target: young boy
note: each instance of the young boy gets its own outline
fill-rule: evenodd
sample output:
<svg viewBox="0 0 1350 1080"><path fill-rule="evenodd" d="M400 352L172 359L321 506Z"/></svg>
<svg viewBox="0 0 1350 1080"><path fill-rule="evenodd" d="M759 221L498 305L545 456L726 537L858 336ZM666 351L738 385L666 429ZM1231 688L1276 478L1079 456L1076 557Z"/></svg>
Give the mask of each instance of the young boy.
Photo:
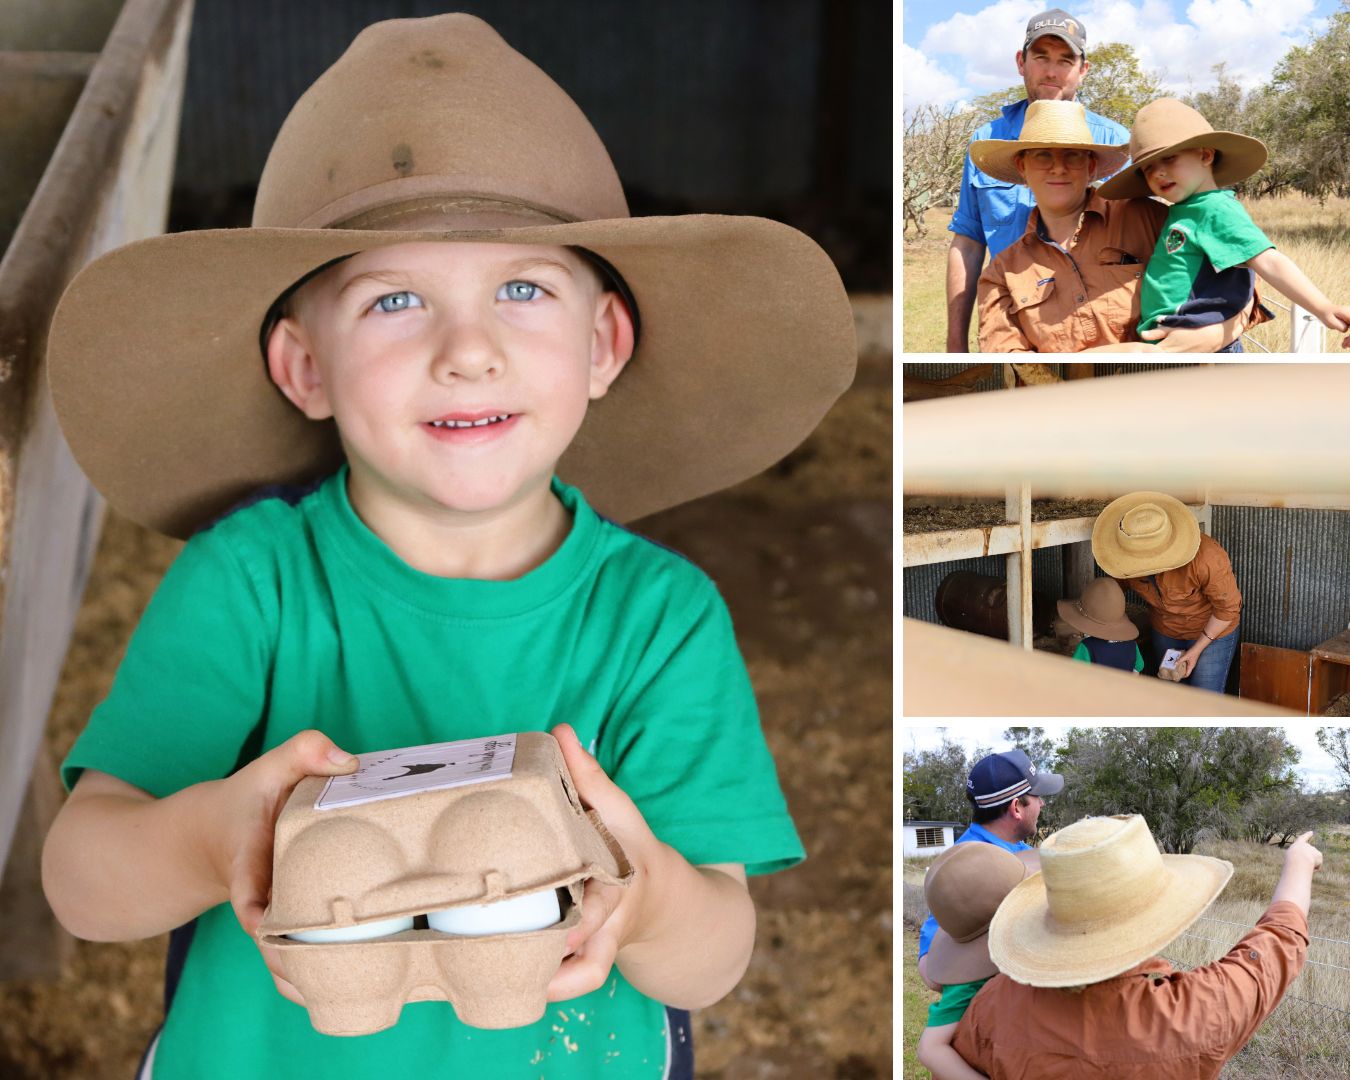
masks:
<svg viewBox="0 0 1350 1080"><path fill-rule="evenodd" d="M1084 635L1071 657L1075 660L1104 665L1128 671L1141 672L1145 663L1137 643L1138 629L1125 613L1125 597L1120 585L1112 578L1095 578L1084 590L1082 596L1075 600L1067 599L1057 601L1058 615L1075 630Z"/></svg>
<svg viewBox="0 0 1350 1080"><path fill-rule="evenodd" d="M1221 190L1256 173L1266 161L1266 148L1259 140L1231 132L1214 130L1200 113L1174 98L1160 98L1138 110L1130 138L1131 164L1100 187L1099 193L1108 200L1146 197L1152 192L1172 205L1154 251L1147 264L1141 288L1141 320L1137 328L1146 341L1156 336L1155 327L1194 327L1221 323L1251 305L1255 272L1291 300L1312 312L1326 327L1339 332L1350 330L1350 307L1332 304L1288 257L1279 252L1255 224L1231 191ZM1243 352L1240 334L1218 352Z"/></svg>
<svg viewBox="0 0 1350 1080"><path fill-rule="evenodd" d="M985 1076L969 1066L951 1045L958 1024L972 998L997 971L988 951L988 929L1003 898L1026 877L1039 870L1039 855L1033 850L1015 854L989 844L969 843L957 845L937 857L925 875L924 897L938 925L928 952L927 975L942 986L941 1000L929 1007L928 1021L917 1046L917 1056L937 1080L979 1080Z"/></svg>
<svg viewBox="0 0 1350 1080"><path fill-rule="evenodd" d="M629 218L614 167L587 119L556 85L475 17L451 15L373 25L301 99L282 128L261 179L253 229L167 236L116 251L85 269L62 300L50 335L49 364L56 407L77 458L118 511L174 535L192 535L139 624L112 689L62 766L70 794L44 850L44 885L56 915L81 938L121 941L171 931L166 1018L141 1072L156 1077L475 1077L692 1076L686 1014L728 993L748 963L755 926L745 875L783 869L804 857L767 750L725 605L700 570L615 524L735 482L770 464L803 438L851 378L854 355L848 300L826 255L798 232L758 218ZM503 1031L465 1028L446 1002L409 1002L395 1028L355 1039L320 1036L252 936L267 905L275 815L302 775L350 773L355 752L517 731L553 730L583 800L599 811L637 869L628 889L587 885L581 923L548 993L561 1004L535 1025Z"/></svg>

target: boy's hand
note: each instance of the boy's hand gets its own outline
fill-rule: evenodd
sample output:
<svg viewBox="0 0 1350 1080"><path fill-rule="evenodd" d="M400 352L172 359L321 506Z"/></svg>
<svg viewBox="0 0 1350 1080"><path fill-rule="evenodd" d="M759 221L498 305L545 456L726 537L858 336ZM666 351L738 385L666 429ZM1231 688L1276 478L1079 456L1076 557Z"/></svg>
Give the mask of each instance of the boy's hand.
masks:
<svg viewBox="0 0 1350 1080"><path fill-rule="evenodd" d="M644 902L653 865L660 861L664 847L651 831L635 804L605 773L597 761L581 746L573 728L563 723L552 729L580 798L587 808L596 810L625 853L635 872L628 886L609 886L593 879L585 883L580 923L568 934L565 959L548 986L548 1001L565 1000L599 989L608 977L619 950L639 937L643 927Z"/></svg>
<svg viewBox="0 0 1350 1080"><path fill-rule="evenodd" d="M1350 330L1350 307L1339 305L1331 305L1323 315L1322 320L1326 326L1336 332L1345 333ZM1350 348L1350 333L1340 341L1343 348Z"/></svg>
<svg viewBox="0 0 1350 1080"><path fill-rule="evenodd" d="M359 765L355 757L339 749L327 736L316 730L304 730L218 783L218 810L207 834L215 868L241 926L252 938L263 918L270 897L274 833L277 818L294 787L307 775L331 776L353 773ZM282 996L303 1005L301 994L282 975L273 948L258 946Z"/></svg>

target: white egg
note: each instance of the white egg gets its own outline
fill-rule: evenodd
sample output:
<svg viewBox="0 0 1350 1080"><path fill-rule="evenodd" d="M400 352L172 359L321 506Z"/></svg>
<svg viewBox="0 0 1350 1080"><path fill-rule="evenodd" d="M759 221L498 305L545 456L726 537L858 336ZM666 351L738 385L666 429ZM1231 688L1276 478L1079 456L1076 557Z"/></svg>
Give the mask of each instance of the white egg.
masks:
<svg viewBox="0 0 1350 1080"><path fill-rule="evenodd" d="M443 933L464 936L481 936L499 933L515 933L542 929L557 924L562 916L556 890L548 889L502 900L487 904L463 906L427 913L428 926Z"/></svg>
<svg viewBox="0 0 1350 1080"><path fill-rule="evenodd" d="M292 939L309 943L353 942L376 939L412 929L414 925L414 916L405 916L357 924L353 926L297 932L286 935Z"/></svg>

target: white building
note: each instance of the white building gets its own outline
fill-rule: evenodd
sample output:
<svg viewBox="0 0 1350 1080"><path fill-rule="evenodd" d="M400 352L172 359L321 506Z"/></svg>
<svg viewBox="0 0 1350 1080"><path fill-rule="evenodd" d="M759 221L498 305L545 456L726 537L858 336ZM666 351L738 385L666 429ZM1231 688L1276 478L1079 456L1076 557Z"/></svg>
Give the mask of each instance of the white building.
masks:
<svg viewBox="0 0 1350 1080"><path fill-rule="evenodd" d="M962 823L949 821L904 821L903 826L903 845L902 854L904 858L925 858L935 856L955 844L956 830L963 828Z"/></svg>

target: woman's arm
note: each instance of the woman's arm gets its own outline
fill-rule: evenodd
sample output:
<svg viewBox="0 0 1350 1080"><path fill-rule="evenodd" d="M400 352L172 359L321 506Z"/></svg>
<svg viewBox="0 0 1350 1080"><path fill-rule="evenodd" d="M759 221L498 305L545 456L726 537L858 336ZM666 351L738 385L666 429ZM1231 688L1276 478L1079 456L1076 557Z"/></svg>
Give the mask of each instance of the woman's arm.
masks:
<svg viewBox="0 0 1350 1080"><path fill-rule="evenodd" d="M1186 675L1192 673L1201 654L1225 630L1232 624L1232 620L1222 620L1211 614L1200 636L1183 654L1178 662L1187 661Z"/></svg>
<svg viewBox="0 0 1350 1080"><path fill-rule="evenodd" d="M932 1074L934 1080L987 1080L986 1075L970 1066L951 1045L957 1026L957 1022L943 1025L926 1027L922 1033L917 1048L918 1059Z"/></svg>

